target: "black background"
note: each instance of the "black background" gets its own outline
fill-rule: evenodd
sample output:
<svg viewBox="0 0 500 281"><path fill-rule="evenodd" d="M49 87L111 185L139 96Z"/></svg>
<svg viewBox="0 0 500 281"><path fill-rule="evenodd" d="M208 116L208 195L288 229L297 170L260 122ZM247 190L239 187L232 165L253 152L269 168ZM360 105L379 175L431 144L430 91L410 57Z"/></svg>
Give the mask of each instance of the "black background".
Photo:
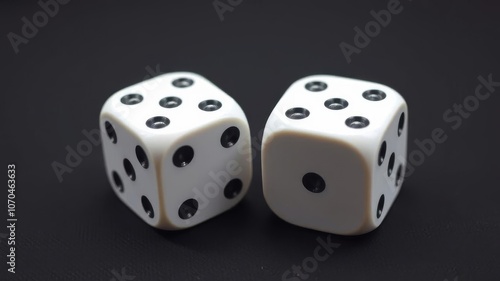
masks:
<svg viewBox="0 0 500 281"><path fill-rule="evenodd" d="M186 70L203 75L235 98L246 112L253 136L257 137L274 105L293 81L310 74L331 74L378 82L392 87L403 95L410 107L409 153L418 149L414 141L429 138L434 128L443 128L448 138L407 178L399 196L381 227L371 233L356 237L330 236L340 247L309 276L307 280L499 280L500 237L499 142L499 88L454 130L442 117L445 112L474 93L480 75L500 82L500 9L497 1L401 1L403 10L348 63L339 48L341 42L353 44L354 26L364 27L372 18L369 11L385 9L389 1L259 1L244 0L220 19L211 1L72 1L60 7L59 12L15 53L7 37L9 31L21 35L22 17L31 18L40 8L36 1L10 1L1 2L1 84L2 164L6 181L8 163L16 163L17 187L17 254L16 275L7 273L7 239L0 239L1 280L113 280L113 270L122 271L138 280L281 280L283 272L312 255L319 238L327 240L328 234L301 228L283 222L272 213L263 199L259 156L255 158L253 183L247 196L236 208L196 227L178 232L158 231L145 224L115 197L105 176L101 147L96 147L60 184L51 166L52 161L64 162L67 146L74 148L85 138L81 132L98 128L98 115L105 100L116 91L144 79L150 68L168 72ZM6 183L1 198L2 225L6 224ZM5 226L0 228L0 235L8 233Z"/></svg>

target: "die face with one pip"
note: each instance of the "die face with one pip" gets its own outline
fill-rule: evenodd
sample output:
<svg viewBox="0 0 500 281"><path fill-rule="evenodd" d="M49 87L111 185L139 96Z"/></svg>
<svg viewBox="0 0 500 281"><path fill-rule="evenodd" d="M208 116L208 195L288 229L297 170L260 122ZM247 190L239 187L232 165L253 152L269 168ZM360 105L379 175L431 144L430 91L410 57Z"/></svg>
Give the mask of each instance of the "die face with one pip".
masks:
<svg viewBox="0 0 500 281"><path fill-rule="evenodd" d="M105 102L100 115L100 123L106 172L112 188L118 197L141 218L149 224L160 229L174 230L193 226L211 218L235 206L246 194L251 180L252 170L249 126L244 113L240 107L233 99L202 76L187 72L177 72L162 75L126 88L115 93Z"/></svg>
<svg viewBox="0 0 500 281"><path fill-rule="evenodd" d="M408 112L406 102L395 90L383 85L365 81L326 75L317 75L301 79L292 84L275 107L267 122L263 138L262 161L263 188L266 201L275 214L287 222L303 227L341 235L355 235L369 232L380 225L398 194L403 180L406 161Z"/></svg>

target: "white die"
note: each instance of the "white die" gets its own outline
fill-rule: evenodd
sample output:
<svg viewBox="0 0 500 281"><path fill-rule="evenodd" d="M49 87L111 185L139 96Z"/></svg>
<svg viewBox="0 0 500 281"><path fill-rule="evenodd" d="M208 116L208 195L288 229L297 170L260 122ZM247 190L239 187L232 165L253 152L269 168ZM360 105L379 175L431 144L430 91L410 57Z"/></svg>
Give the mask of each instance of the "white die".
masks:
<svg viewBox="0 0 500 281"><path fill-rule="evenodd" d="M317 75L301 79L292 84L275 107L267 122L262 143L262 167L264 196L273 212L287 222L300 226L330 233L346 235L355 235L369 232L380 225L398 194L403 180L406 161L408 122L408 112L406 102L395 90L380 84L364 81L327 75Z"/></svg>
<svg viewBox="0 0 500 281"><path fill-rule="evenodd" d="M240 107L233 99L202 76L186 72L177 72L162 75L126 88L115 93L105 102L100 115L100 122L105 164L108 178L117 196L142 219L154 227L170 230L190 227L209 219L235 206L246 194L251 180L252 172L250 137L249 127L244 113Z"/></svg>

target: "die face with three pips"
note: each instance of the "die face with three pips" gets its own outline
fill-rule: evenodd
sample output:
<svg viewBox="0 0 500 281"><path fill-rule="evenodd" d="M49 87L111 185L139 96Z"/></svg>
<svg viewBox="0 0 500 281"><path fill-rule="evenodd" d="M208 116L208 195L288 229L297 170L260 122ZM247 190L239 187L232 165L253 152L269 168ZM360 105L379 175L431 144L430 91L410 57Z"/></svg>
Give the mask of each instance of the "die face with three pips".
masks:
<svg viewBox="0 0 500 281"><path fill-rule="evenodd" d="M262 144L262 168L264 196L269 206L280 218L295 225L335 234L350 235L362 234L371 231L380 225L398 194L402 184L406 164L408 109L405 101L397 92L386 86L376 83L327 75L317 75L301 79L292 84L277 104L267 121Z"/></svg>
<svg viewBox="0 0 500 281"><path fill-rule="evenodd" d="M116 194L129 208L150 225L162 229L172 230L186 228L196 225L228 210L237 204L247 192L252 177L252 163L249 127L244 113L240 107L233 99L202 76L187 72L176 72L158 76L118 91L105 102L100 115L100 123L106 172L112 188Z"/></svg>

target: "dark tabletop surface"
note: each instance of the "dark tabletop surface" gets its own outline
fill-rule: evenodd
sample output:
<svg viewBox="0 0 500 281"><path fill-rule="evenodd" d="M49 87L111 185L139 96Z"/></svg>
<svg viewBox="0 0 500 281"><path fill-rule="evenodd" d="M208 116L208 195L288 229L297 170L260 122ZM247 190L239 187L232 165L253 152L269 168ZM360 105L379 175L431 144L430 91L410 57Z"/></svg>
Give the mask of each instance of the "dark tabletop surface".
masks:
<svg viewBox="0 0 500 281"><path fill-rule="evenodd" d="M259 1L239 0L195 1L73 1L48 7L50 15L35 1L10 1L0 3L1 75L2 172L5 178L0 206L2 217L0 232L1 280L281 280L285 272L310 261L316 248L324 241L336 244L337 248L324 260L294 280L500 280L500 256L499 119L500 87L493 82L484 87L481 79L500 81L500 6L497 1L388 1ZM273 107L291 83L305 75L330 74L378 82L390 86L403 95L409 106L409 157L413 168L385 221L377 230L363 236L343 237L297 227L280 220L267 206L262 195L260 155L255 158L253 182L245 199L232 210L193 228L175 232L160 231L146 225L113 194L105 175L101 147L96 144L88 155L59 181L52 167L54 161L64 163L68 147L74 149L85 137L81 131L98 128L98 115L105 100L116 91L151 76L172 71L191 71L203 75L236 99L246 113L256 143L254 150L260 153L259 135ZM7 262L9 251L7 167L10 162L16 164L15 218L16 274L9 273ZM432 137L435 130L444 132L446 141L435 144L433 151L425 151L416 144ZM394 12L385 26L373 25L373 13L390 8ZM372 28L369 42L355 42L356 27L363 29ZM354 52L346 56L340 45Z"/></svg>

